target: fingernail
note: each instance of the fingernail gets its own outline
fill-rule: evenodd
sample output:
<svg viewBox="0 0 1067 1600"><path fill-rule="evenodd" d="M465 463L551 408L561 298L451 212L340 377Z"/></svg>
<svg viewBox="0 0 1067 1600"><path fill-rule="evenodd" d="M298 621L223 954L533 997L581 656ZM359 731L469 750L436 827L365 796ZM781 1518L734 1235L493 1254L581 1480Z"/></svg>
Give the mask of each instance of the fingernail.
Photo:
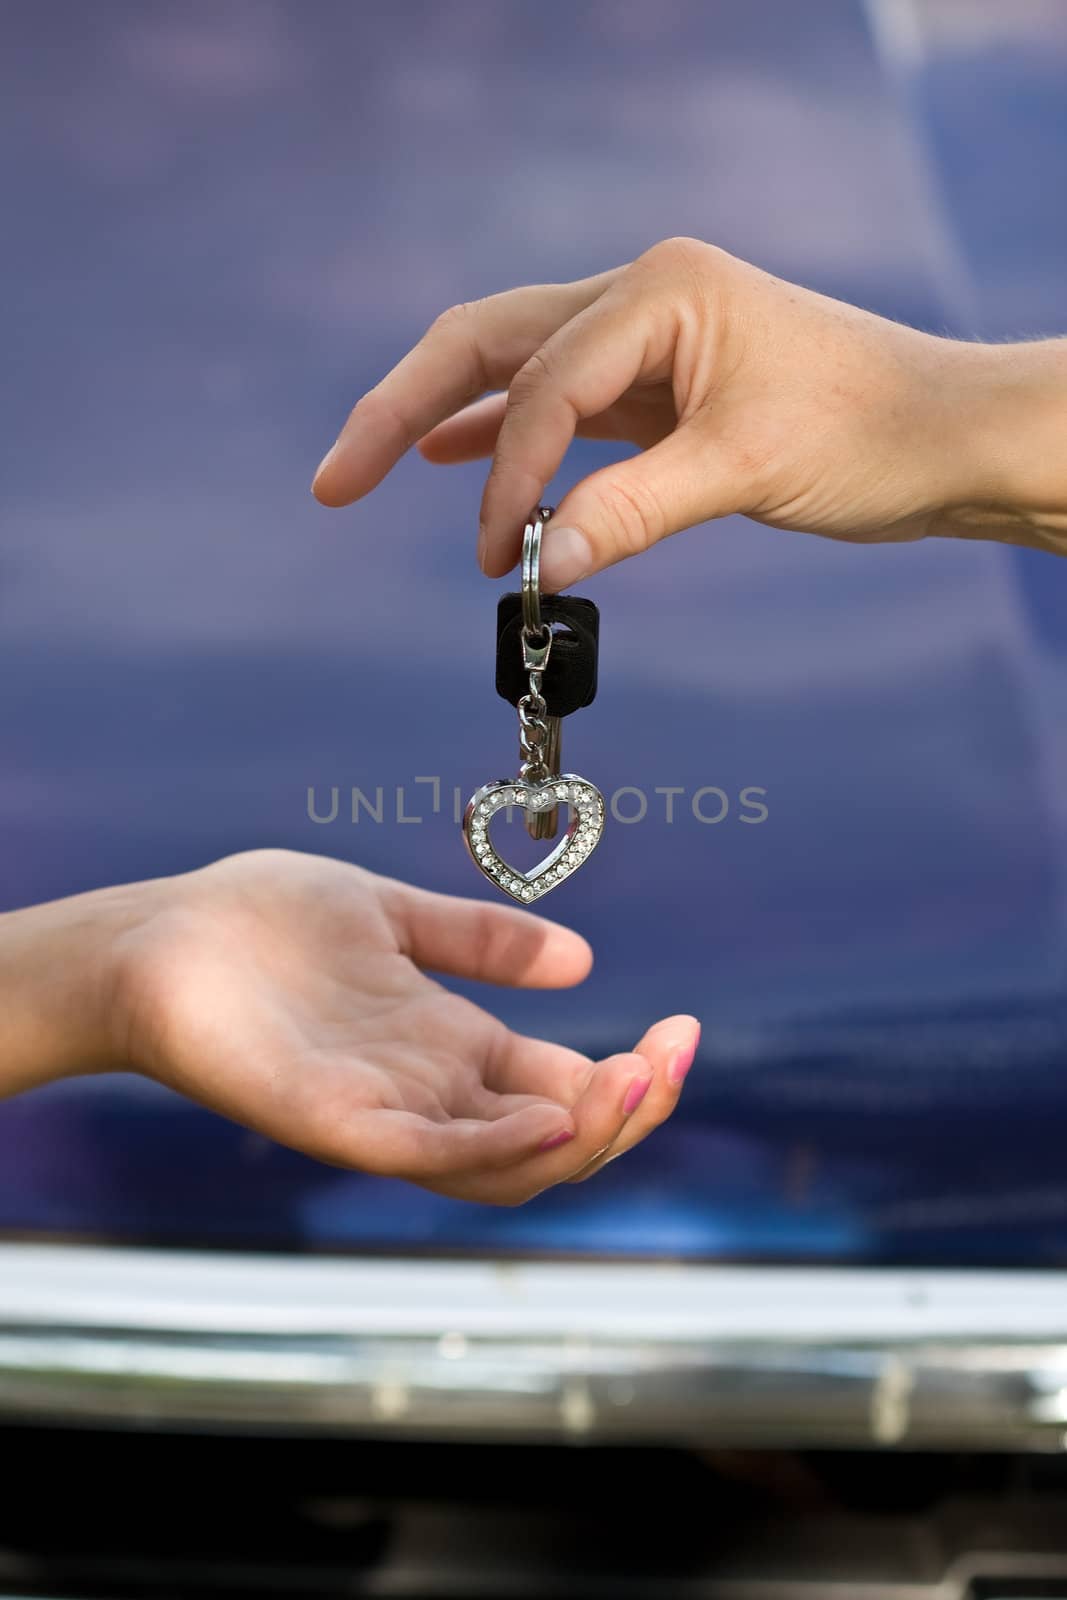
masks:
<svg viewBox="0 0 1067 1600"><path fill-rule="evenodd" d="M556 1148L573 1139L574 1135L572 1130L564 1128L544 1140L540 1146L540 1150L545 1151Z"/></svg>
<svg viewBox="0 0 1067 1600"><path fill-rule="evenodd" d="M642 1079L634 1079L627 1090L623 1105L623 1111L625 1115L629 1115L640 1105L651 1084L652 1078Z"/></svg>
<svg viewBox="0 0 1067 1600"><path fill-rule="evenodd" d="M488 540L487 535L487 531L484 525L480 525L479 528L477 544L477 562L480 569L484 572L486 560Z"/></svg>
<svg viewBox="0 0 1067 1600"><path fill-rule="evenodd" d="M695 1058L696 1046L692 1045L679 1050L673 1057L668 1068L667 1078L670 1085L677 1086L683 1082Z"/></svg>
<svg viewBox="0 0 1067 1600"><path fill-rule="evenodd" d="M550 524L544 532L541 557L541 579L546 586L557 591L581 579L591 570L593 563L592 551L586 536L577 529L568 527L554 527Z"/></svg>

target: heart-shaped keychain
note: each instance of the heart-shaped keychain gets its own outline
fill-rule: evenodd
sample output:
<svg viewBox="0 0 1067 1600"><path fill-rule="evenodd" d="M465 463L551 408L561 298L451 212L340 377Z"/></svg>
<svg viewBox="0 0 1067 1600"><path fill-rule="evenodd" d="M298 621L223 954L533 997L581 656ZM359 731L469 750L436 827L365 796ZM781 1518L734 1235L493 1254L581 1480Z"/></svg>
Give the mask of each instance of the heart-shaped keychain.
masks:
<svg viewBox="0 0 1067 1600"><path fill-rule="evenodd" d="M519 902L528 902L544 894L572 875L597 845L603 832L605 815L603 798L594 785L572 773L535 779L523 775L514 780L497 779L479 788L468 802L463 821L464 836L475 863L489 879ZM545 858L527 872L511 867L498 852L490 839L490 823L499 812L518 806L532 816L568 803L573 816L563 838Z"/></svg>
<svg viewBox="0 0 1067 1600"><path fill-rule="evenodd" d="M551 508L539 507L524 529L522 561L522 625L520 633L523 672L528 678L528 690L518 701L521 765L516 779L496 779L480 787L469 800L463 818L463 834L472 859L488 879L521 904L538 898L570 877L594 849L602 836L605 819L604 799L596 786L576 774L559 774L559 719L550 713L542 691L542 678L552 650L553 632L541 616L540 577L540 550L543 527L552 514ZM508 865L490 839L490 822L499 811L517 807L525 813L527 830L533 838L554 838L559 806L568 805L573 815L562 839L536 866L526 872Z"/></svg>

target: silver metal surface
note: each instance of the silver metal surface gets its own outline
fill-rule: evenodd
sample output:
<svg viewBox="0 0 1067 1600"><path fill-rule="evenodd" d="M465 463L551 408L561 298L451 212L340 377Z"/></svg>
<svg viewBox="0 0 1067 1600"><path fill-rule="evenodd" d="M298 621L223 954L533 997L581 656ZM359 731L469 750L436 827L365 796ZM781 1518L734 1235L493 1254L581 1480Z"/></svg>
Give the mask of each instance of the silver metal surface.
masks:
<svg viewBox="0 0 1067 1600"><path fill-rule="evenodd" d="M553 636L549 627L543 623L540 632L534 634L528 633L524 626L520 634L524 670L533 675L540 675L546 666L550 656Z"/></svg>
<svg viewBox="0 0 1067 1600"><path fill-rule="evenodd" d="M529 674L529 692L520 698L517 708L520 727L520 776L537 782L548 776L545 760L545 750L548 734L546 718L546 704L541 693L541 673L534 671Z"/></svg>
<svg viewBox="0 0 1067 1600"><path fill-rule="evenodd" d="M556 1438L742 1445L877 1445L915 1448L1062 1449L1067 1435L1067 1285L1059 1274L919 1273L737 1269L663 1264L435 1262L281 1257L4 1245L0 1247L0 1417L96 1420L482 1438Z"/></svg>
<svg viewBox="0 0 1067 1600"><path fill-rule="evenodd" d="M554 775L560 773L562 756L561 739L561 718L545 714L544 718L545 736L543 746L543 762L546 773ZM527 831L530 837L536 840L554 839L557 835L559 823L559 806L554 806L541 812L527 815Z"/></svg>
<svg viewBox="0 0 1067 1600"><path fill-rule="evenodd" d="M541 544L544 527L553 514L553 507L539 506L524 527L521 564L522 608L524 647L527 636L532 640L542 635L544 627L540 607L540 566Z"/></svg>
<svg viewBox="0 0 1067 1600"><path fill-rule="evenodd" d="M530 675L530 693L520 704L520 743L522 760L521 775L538 779L561 771L561 727L559 718L547 716L541 693L541 675L548 663L552 644L552 630L543 621L540 602L540 553L544 526L553 514L553 507L542 506L538 508L524 528L522 552L522 625L521 636L524 668ZM545 811L527 815L525 822L528 835L535 840L553 839L557 834L559 821L558 806ZM541 702L536 717L536 750L529 748L530 719L535 699Z"/></svg>
<svg viewBox="0 0 1067 1600"><path fill-rule="evenodd" d="M538 764L531 759L516 779L495 779L477 789L468 802L462 821L463 837L472 860L486 878L520 904L531 904L571 876L585 861L603 836L605 813L604 798L596 787L576 774L556 774L544 779L527 776ZM490 825L494 815L518 805L525 815L538 813L561 799L571 807L572 816L563 839L538 862L528 869L517 868L500 855L491 838Z"/></svg>

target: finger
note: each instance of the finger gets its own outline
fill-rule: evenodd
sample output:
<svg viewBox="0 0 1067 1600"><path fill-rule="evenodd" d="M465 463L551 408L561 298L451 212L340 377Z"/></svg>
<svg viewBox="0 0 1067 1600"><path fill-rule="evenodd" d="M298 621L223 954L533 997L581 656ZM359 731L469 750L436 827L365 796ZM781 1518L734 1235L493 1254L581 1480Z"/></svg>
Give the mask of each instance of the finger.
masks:
<svg viewBox="0 0 1067 1600"><path fill-rule="evenodd" d="M592 966L593 952L584 937L561 925L518 908L427 891L389 879L378 886L401 950L419 967L488 983L533 988L568 987L583 981Z"/></svg>
<svg viewBox="0 0 1067 1600"><path fill-rule="evenodd" d="M516 561L521 530L530 509L542 500L546 484L556 475L580 421L605 411L641 377L662 376L670 370L674 324L660 315L648 298L620 288L609 291L567 323L532 354L512 380L483 498L481 516L485 571L495 577L507 572Z"/></svg>
<svg viewBox="0 0 1067 1600"><path fill-rule="evenodd" d="M374 1107L356 1111L309 1152L321 1159L378 1175L401 1178L428 1187L457 1194L468 1189L477 1179L491 1186L494 1175L518 1169L558 1134L564 1121L560 1108L542 1101L496 1119L463 1118L435 1121L411 1112Z"/></svg>
<svg viewBox="0 0 1067 1600"><path fill-rule="evenodd" d="M509 1031L486 1076L487 1087L497 1095L533 1095L549 1099L566 1109L573 1107L595 1073L595 1064L588 1056L564 1046Z"/></svg>
<svg viewBox="0 0 1067 1600"><path fill-rule="evenodd" d="M647 1092L652 1078L646 1059L634 1053L616 1056L594 1066L581 1096L567 1115L550 1102L539 1103L494 1120L463 1119L435 1122L407 1112L375 1109L358 1112L311 1152L323 1160L384 1176L399 1177L452 1196L495 1204L518 1204L585 1167L613 1145Z"/></svg>
<svg viewBox="0 0 1067 1600"><path fill-rule="evenodd" d="M583 1181L609 1162L637 1145L669 1117L677 1105L685 1079L694 1059L700 1036L700 1022L692 1016L678 1015L655 1024L637 1045L635 1052L647 1060L653 1073L652 1084L637 1110L608 1150L600 1154L570 1181Z"/></svg>
<svg viewBox="0 0 1067 1600"><path fill-rule="evenodd" d="M545 1100L496 1119L460 1118L436 1121L408 1112L377 1108L358 1108L325 1131L310 1151L320 1159L383 1176L398 1177L456 1196L512 1205L571 1175L612 1144L647 1090L651 1075L646 1060L634 1053L613 1057L594 1066L584 1092L569 1113Z"/></svg>
<svg viewBox="0 0 1067 1600"><path fill-rule="evenodd" d="M367 494L421 436L487 389L505 386L526 360L557 328L594 301L616 275L611 272L570 284L523 287L446 311L390 373L355 405L336 442L318 468L312 486L315 497L328 506L343 506Z"/></svg>
<svg viewBox="0 0 1067 1600"><path fill-rule="evenodd" d="M581 1094L567 1115L555 1109L556 1128L535 1152L513 1166L471 1174L464 1182L464 1196L486 1203L516 1205L559 1182L567 1180L613 1145L648 1091L652 1076L646 1059L632 1052L609 1058L595 1065Z"/></svg>
<svg viewBox="0 0 1067 1600"><path fill-rule="evenodd" d="M482 398L439 425L418 442L418 449L425 459L436 465L452 465L487 458L493 454L507 407L507 395L493 394ZM665 431L658 416L650 423L649 415L639 413L636 404L628 406L624 402L592 417L580 420L575 431L578 436L593 439L652 443L644 436L651 430L658 439Z"/></svg>
<svg viewBox="0 0 1067 1600"><path fill-rule="evenodd" d="M690 423L685 423L647 451L591 474L567 494L545 532L541 560L541 582L547 590L559 591L604 568L646 549L668 535L739 508L737 486L727 465L718 456L712 443Z"/></svg>
<svg viewBox="0 0 1067 1600"><path fill-rule="evenodd" d="M440 424L418 441L419 453L433 464L456 464L484 458L492 454L506 409L507 396L501 392L483 397Z"/></svg>

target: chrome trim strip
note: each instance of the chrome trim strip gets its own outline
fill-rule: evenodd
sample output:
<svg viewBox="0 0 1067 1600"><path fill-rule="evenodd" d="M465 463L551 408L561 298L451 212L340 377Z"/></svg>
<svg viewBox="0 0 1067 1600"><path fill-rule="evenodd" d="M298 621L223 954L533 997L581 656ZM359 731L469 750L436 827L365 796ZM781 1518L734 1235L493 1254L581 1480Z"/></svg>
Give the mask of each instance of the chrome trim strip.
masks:
<svg viewBox="0 0 1067 1600"><path fill-rule="evenodd" d="M404 1434L421 1437L564 1438L745 1444L1061 1449L1067 1437L1067 1276L1048 1274L731 1268L673 1263L494 1262L278 1257L0 1243L0 1419L76 1420Z"/></svg>

